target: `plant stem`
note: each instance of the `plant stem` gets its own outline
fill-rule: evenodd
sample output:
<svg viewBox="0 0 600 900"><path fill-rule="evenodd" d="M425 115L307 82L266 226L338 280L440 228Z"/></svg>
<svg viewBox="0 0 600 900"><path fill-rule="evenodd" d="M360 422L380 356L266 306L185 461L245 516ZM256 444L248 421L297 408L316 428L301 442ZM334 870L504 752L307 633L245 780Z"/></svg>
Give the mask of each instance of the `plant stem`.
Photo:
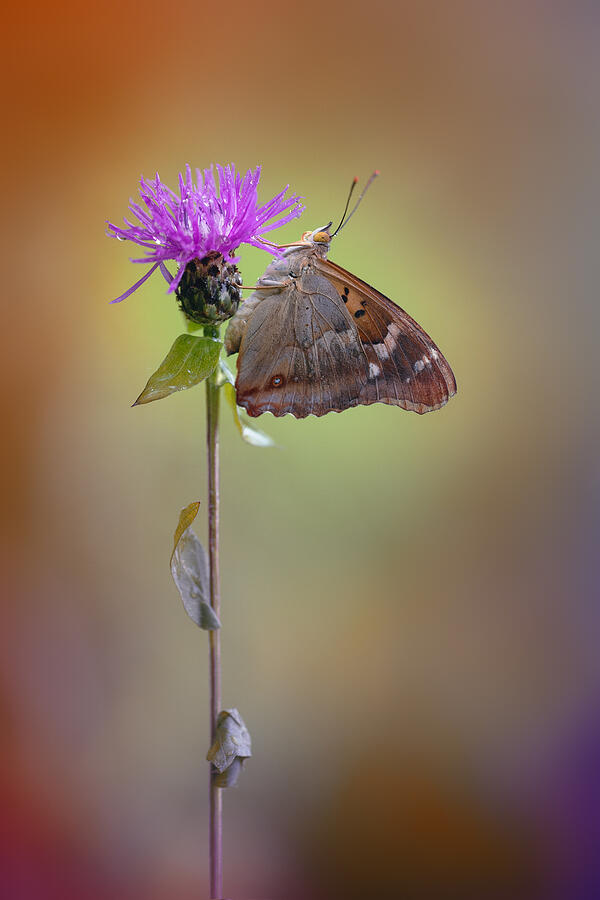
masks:
<svg viewBox="0 0 600 900"><path fill-rule="evenodd" d="M206 380L208 491L208 545L210 580L210 603L217 616L220 617L219 529L219 406L220 396L216 371ZM223 896L223 854L222 841L223 809L222 790L214 785L214 770L211 764L209 777L210 806L209 815L210 900L220 900ZM210 718L211 746L215 739L217 717L221 707L221 676L220 629L208 631L209 641ZM219 338L219 329L209 326L203 328L206 336Z"/></svg>

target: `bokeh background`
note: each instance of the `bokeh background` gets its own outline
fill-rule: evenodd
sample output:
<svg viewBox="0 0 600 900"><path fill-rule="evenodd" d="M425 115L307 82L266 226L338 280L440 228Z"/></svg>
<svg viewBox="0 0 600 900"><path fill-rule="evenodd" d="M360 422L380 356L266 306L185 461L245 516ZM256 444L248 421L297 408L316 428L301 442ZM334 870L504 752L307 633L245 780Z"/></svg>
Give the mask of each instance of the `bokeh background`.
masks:
<svg viewBox="0 0 600 900"><path fill-rule="evenodd" d="M104 220L119 221L142 173L174 183L182 166L234 161L241 169L263 163L262 198L289 184L307 199L305 218L280 234L287 240L340 214L351 177L382 171L356 218L335 242L332 257L404 306L439 343L456 372L460 392L444 410L424 417L377 405L308 421L261 419L280 447L265 451L243 445L227 416L223 424L223 604L224 702L240 709L253 734L254 753L238 789L226 793L225 894L235 900L323 900L327 898L592 898L600 896L600 676L598 660L598 280L600 12L593 2L336 2L308 5L120 1L87 6L67 0L58 4L22 2L4 10L3 269L4 282L2 555L3 591L0 677L3 896L23 900L181 900L206 896L207 637L187 619L170 578L168 562L178 511L206 493L202 388L135 410L129 406L183 325L158 275L120 306L107 305L145 271L128 263L128 247L104 237ZM241 252L245 283L259 277L268 257L252 247Z"/></svg>

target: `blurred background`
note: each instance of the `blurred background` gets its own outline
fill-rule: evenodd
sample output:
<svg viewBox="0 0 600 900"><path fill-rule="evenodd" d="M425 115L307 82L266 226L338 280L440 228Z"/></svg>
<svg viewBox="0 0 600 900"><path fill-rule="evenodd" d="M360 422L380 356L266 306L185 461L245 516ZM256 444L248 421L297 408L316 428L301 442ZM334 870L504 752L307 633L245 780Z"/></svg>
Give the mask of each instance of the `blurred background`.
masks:
<svg viewBox="0 0 600 900"><path fill-rule="evenodd" d="M264 165L260 197L267 199L287 183L306 198L306 215L277 234L288 240L341 214L351 177L383 172L349 227L336 240L331 257L397 301L430 332L454 368L460 392L443 411L422 417L381 405L303 421L265 416L258 422L280 446L266 451L244 445L224 414L222 450L222 541L224 704L239 708L252 733L254 753L239 786L225 796L225 891L232 900L324 900L328 898L592 898L600 896L600 700L598 584L599 473L597 409L600 11L593 2L351 2L314 5L107 2L89 7L67 2L14 4L4 12L4 280L2 566L4 587L0 639L1 794L0 859L4 896L24 900L182 900L207 896L207 640L186 617L168 571L172 537L180 507L206 497L202 387L135 410L129 407L183 326L158 274L120 306L107 305L146 271L128 262L129 247L104 237L105 219L119 223L143 173L173 184L184 164ZM260 275L269 257L246 247L240 265L247 285Z"/></svg>

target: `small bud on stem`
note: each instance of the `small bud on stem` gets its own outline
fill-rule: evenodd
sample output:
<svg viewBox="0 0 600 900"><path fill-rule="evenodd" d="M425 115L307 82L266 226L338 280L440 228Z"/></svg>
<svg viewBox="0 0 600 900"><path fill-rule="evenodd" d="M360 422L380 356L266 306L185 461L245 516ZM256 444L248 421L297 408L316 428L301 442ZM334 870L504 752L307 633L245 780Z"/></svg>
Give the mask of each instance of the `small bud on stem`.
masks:
<svg viewBox="0 0 600 900"><path fill-rule="evenodd" d="M193 259L187 264L176 291L176 295L182 310L188 319L198 324L206 325L223 322L233 316L237 310L241 300L240 286L243 280L236 266L224 260L222 255L214 250L201 259Z"/></svg>

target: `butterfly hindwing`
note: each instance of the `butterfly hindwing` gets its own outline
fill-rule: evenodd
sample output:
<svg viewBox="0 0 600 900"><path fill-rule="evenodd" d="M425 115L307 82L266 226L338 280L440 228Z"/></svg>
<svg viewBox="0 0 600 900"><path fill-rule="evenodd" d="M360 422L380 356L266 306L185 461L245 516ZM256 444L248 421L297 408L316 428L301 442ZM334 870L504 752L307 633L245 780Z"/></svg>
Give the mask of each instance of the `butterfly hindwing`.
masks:
<svg viewBox="0 0 600 900"><path fill-rule="evenodd" d="M266 297L256 304L240 341L236 385L238 404L244 407L251 416L257 416L269 410L277 417L289 413L300 419L310 414L320 416L332 410L340 411L359 404L368 364L358 336L332 286L321 276L313 275ZM226 340L228 351L235 352L235 343Z"/></svg>
<svg viewBox="0 0 600 900"><path fill-rule="evenodd" d="M253 417L270 410L276 417L290 413L298 418L346 409L356 405L383 402L421 413L440 408L456 391L454 377L448 364L431 339L412 318L388 299L362 281L328 260L307 255L301 266L274 288L256 293L232 321L226 339L228 353L239 351L236 385L238 403Z"/></svg>

